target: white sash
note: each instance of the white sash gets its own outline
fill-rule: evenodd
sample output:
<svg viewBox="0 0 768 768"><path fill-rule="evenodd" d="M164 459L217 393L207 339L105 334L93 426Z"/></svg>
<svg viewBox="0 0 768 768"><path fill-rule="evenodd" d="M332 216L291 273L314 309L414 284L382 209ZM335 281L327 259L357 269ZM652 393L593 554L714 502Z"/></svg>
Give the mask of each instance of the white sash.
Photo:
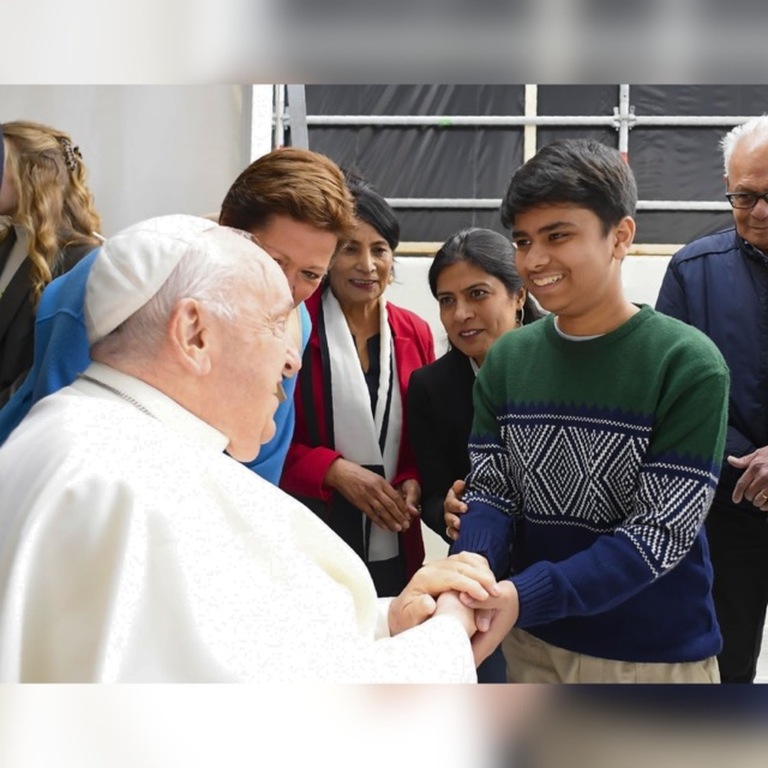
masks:
<svg viewBox="0 0 768 768"><path fill-rule="evenodd" d="M396 474L402 427L402 404L397 374L393 343L385 302L380 299L380 375L375 416L372 416L369 392L352 335L340 306L329 288L323 295L323 312L330 360L331 394L335 448L347 459L362 465L383 467L385 477L390 483ZM370 526L370 537L366 561L370 562L390 559L398 555L399 543L397 534L370 524L367 516L361 513L365 541L365 530Z"/></svg>

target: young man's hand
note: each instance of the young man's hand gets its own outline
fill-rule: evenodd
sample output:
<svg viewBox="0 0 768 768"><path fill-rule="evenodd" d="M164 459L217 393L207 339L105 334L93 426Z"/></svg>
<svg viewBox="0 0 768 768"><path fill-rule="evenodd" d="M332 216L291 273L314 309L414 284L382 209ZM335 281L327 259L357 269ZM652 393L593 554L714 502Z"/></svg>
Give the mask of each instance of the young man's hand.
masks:
<svg viewBox="0 0 768 768"><path fill-rule="evenodd" d="M466 594L461 596L462 602L468 607L475 609L475 622L478 630L472 638L472 646L476 665L478 665L494 651L515 624L519 615L519 602L517 590L513 583L507 579L498 583L499 595L489 597L485 600L479 601Z"/></svg>

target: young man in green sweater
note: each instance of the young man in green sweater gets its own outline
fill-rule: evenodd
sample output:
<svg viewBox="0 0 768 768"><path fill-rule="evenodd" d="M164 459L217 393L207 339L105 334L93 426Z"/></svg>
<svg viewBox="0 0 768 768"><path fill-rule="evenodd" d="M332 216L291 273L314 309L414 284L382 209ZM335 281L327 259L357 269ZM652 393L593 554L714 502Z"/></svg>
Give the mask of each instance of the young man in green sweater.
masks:
<svg viewBox="0 0 768 768"><path fill-rule="evenodd" d="M623 293L620 267L635 237L636 180L619 152L593 140L565 140L544 148L514 173L502 206L502 219L516 245L516 265L527 287L549 316L500 339L489 351L474 388L475 417L470 443L471 467L464 501L468 504L453 551L474 551L485 555L501 583L502 594L484 605L491 611L491 628L474 639L476 658L481 658L502 639L511 682L718 682L716 655L722 643L711 598L712 571L702 525L716 486L726 426L728 371L718 350L703 334L648 307L632 304Z"/></svg>

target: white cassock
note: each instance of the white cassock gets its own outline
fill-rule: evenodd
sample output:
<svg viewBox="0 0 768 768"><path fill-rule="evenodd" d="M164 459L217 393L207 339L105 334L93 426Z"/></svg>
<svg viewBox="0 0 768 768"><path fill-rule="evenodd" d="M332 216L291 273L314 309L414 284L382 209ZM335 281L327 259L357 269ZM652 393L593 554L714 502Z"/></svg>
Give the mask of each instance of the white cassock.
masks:
<svg viewBox="0 0 768 768"><path fill-rule="evenodd" d="M103 365L93 364L85 373L103 385L82 379L39 402L0 450L0 682L108 682L319 681L342 682L474 682L476 677L469 640L458 619L442 615L390 639L385 615L390 601L378 599L366 567L353 551L307 508L223 453L229 439L152 387ZM132 398L132 403L105 388L105 384Z"/></svg>

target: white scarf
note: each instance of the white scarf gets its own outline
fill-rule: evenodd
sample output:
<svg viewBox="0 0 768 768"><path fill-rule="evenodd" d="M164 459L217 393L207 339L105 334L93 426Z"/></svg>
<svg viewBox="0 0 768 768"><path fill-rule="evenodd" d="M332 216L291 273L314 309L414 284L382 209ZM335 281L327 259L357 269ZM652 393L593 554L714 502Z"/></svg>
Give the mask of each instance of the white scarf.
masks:
<svg viewBox="0 0 768 768"><path fill-rule="evenodd" d="M390 483L396 474L402 427L402 402L398 382L393 342L389 324L385 301L380 299L380 374L375 416L372 416L369 392L352 335L337 299L329 288L323 295L323 313L330 360L331 394L335 448L347 459L362 465L383 468L384 476ZM361 522L364 532L363 540L368 541L367 562L386 560L397 556L399 549L398 534L371 525L368 517L361 512ZM364 534L370 528L370 539Z"/></svg>

